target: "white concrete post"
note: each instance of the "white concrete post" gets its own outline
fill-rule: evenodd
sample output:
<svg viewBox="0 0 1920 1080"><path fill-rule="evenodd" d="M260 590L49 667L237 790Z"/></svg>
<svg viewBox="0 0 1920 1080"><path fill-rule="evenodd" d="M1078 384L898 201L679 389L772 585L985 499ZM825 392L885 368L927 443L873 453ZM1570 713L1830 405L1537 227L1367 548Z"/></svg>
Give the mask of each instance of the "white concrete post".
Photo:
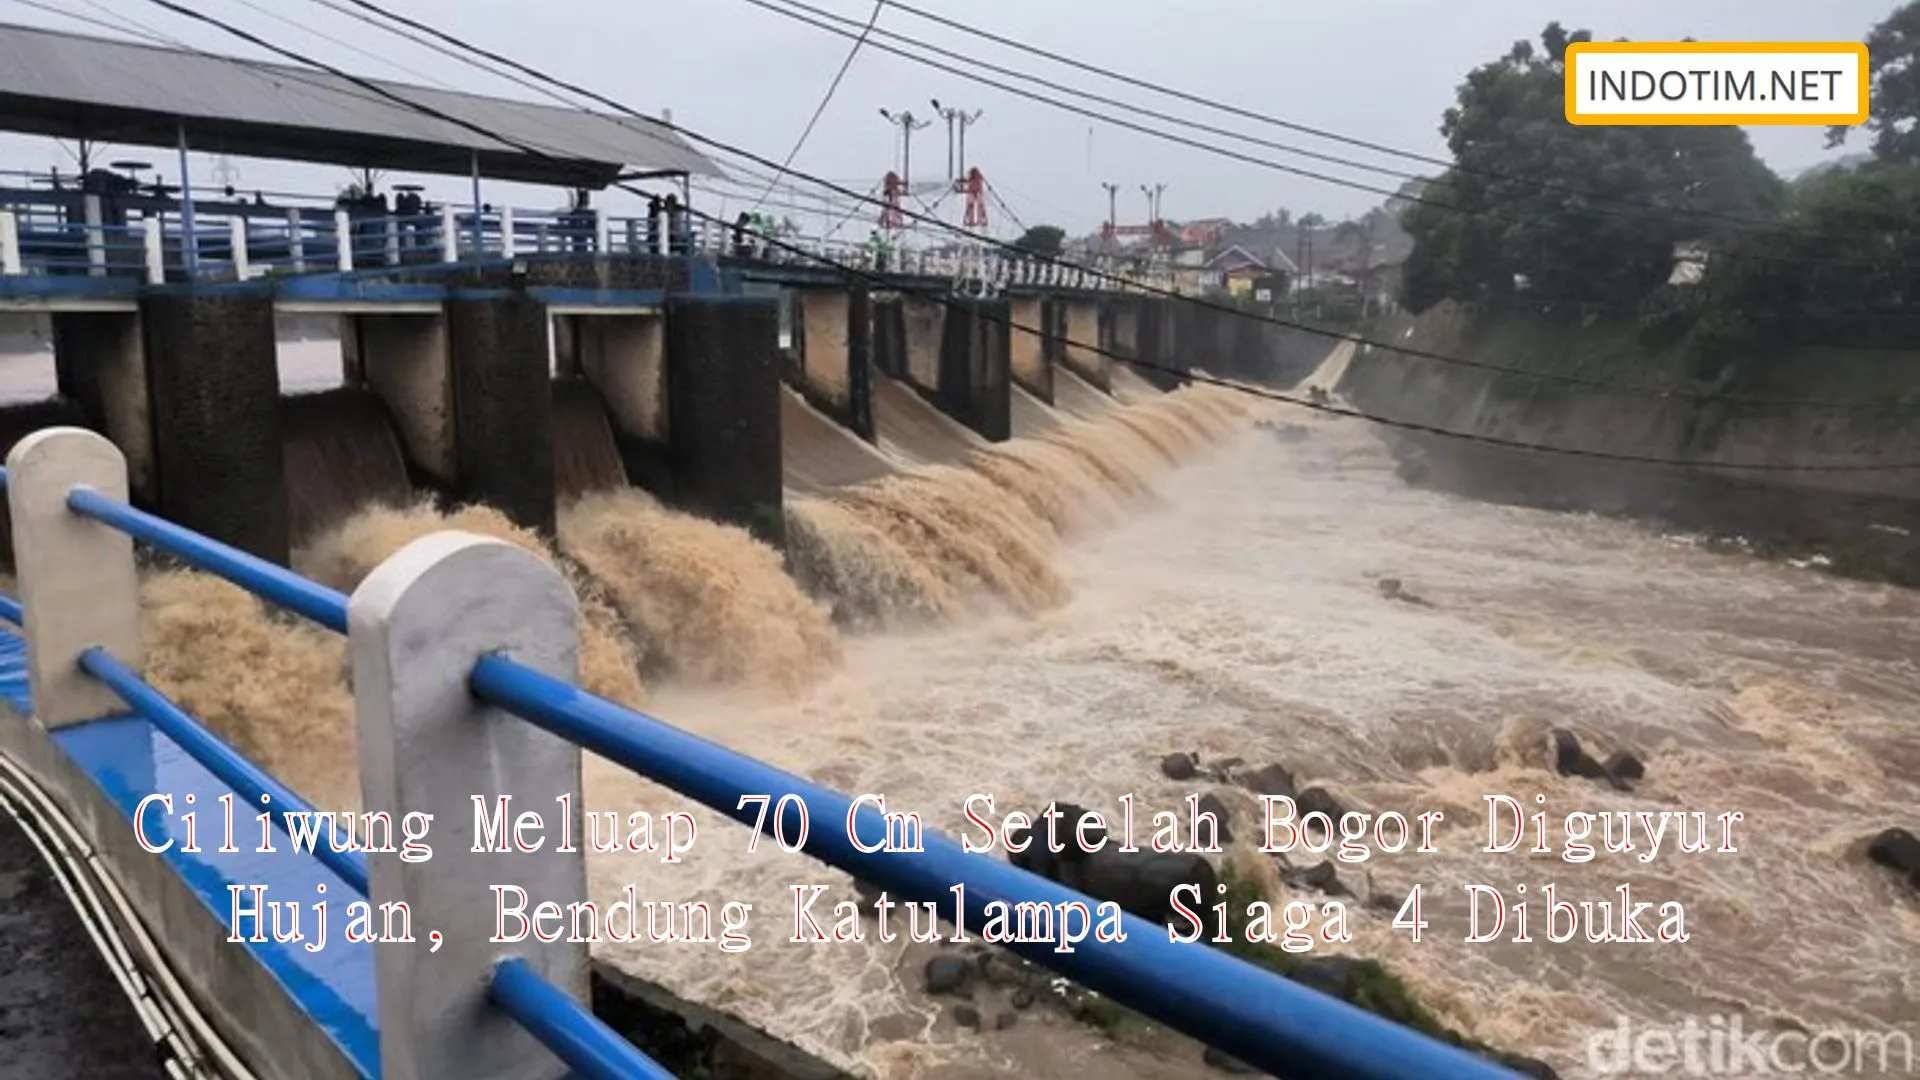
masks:
<svg viewBox="0 0 1920 1080"><path fill-rule="evenodd" d="M103 210L100 198L97 194L89 194L84 197L84 214L86 226L88 259L90 276L105 276L107 271L107 257Z"/></svg>
<svg viewBox="0 0 1920 1080"><path fill-rule="evenodd" d="M593 215L594 229L593 251L599 255L606 255L610 253L610 221L609 216L604 208L596 208L590 211Z"/></svg>
<svg viewBox="0 0 1920 1080"><path fill-rule="evenodd" d="M165 280L165 267L164 228L163 219L160 214L153 214L143 219L143 238L147 283L155 285L163 284Z"/></svg>
<svg viewBox="0 0 1920 1080"><path fill-rule="evenodd" d="M289 208L286 213L289 242L289 256L294 273L303 273L306 269L303 220L298 208Z"/></svg>
<svg viewBox="0 0 1920 1080"><path fill-rule="evenodd" d="M351 217L345 209L335 210L334 225L337 258L336 263L338 271L343 273L352 271L354 267L353 238Z"/></svg>
<svg viewBox="0 0 1920 1080"><path fill-rule="evenodd" d="M579 797L582 755L577 747L471 695L468 676L479 657L498 651L534 669L572 681L578 668L577 599L560 572L515 544L448 530L415 540L375 569L350 597L348 615L352 678L365 808L392 814L397 831L409 813L433 814L434 857L412 864L390 855L370 859L370 898L376 905L405 900L413 917L415 944L382 944L375 951L382 1075L395 1080L466 1080L475 1076L530 1078L560 1074L560 1065L520 1025L485 1000L492 969L498 959L519 955L560 988L586 1001L588 951L584 944L525 942L495 944L495 885L525 888L528 915L545 900L565 905L587 898ZM503 851L475 853L476 795L491 815L500 797L507 796L506 830L525 812L537 813L544 823L538 852L522 853L508 839ZM574 852L561 854L562 796L569 795ZM430 953L429 930L443 934L438 953Z"/></svg>
<svg viewBox="0 0 1920 1080"><path fill-rule="evenodd" d="M503 205L499 212L499 226L501 234L501 254L503 258L512 259L516 254L515 226L512 207Z"/></svg>
<svg viewBox="0 0 1920 1080"><path fill-rule="evenodd" d="M442 263L457 263L459 259L459 231L457 214L452 204L444 204L441 209L440 235Z"/></svg>
<svg viewBox="0 0 1920 1080"><path fill-rule="evenodd" d="M22 271L17 219L13 212L0 209L0 275L19 275Z"/></svg>
<svg viewBox="0 0 1920 1080"><path fill-rule="evenodd" d="M236 216L229 219L230 244L236 279L242 282L248 281L251 275L248 247L249 236L246 219Z"/></svg>
<svg viewBox="0 0 1920 1080"><path fill-rule="evenodd" d="M395 216L389 215L384 218L384 248L386 264L390 266L397 265L401 262L401 223Z"/></svg>
<svg viewBox="0 0 1920 1080"><path fill-rule="evenodd" d="M119 697L78 668L78 658L89 648L100 646L137 671L142 665L139 593L132 539L125 533L70 511L65 500L75 485L89 486L109 498L124 501L129 497L127 466L123 454L105 437L80 428L56 427L39 430L20 440L7 456L7 494L20 602L23 608L31 693L37 718L49 729L125 712Z"/></svg>

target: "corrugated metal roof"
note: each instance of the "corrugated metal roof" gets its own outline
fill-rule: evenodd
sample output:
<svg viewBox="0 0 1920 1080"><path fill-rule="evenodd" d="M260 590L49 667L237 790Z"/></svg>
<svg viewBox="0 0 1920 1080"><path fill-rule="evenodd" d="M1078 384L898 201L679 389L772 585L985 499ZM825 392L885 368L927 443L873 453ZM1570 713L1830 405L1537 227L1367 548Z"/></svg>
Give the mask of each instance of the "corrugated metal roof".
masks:
<svg viewBox="0 0 1920 1080"><path fill-rule="evenodd" d="M467 174L477 153L483 176L571 186L603 187L624 171L657 171L722 176L717 165L660 122L369 79L384 90L541 152L545 159L388 99L346 79L310 69L0 23L0 130L137 145L176 146L183 125L191 148L202 151L438 174Z"/></svg>

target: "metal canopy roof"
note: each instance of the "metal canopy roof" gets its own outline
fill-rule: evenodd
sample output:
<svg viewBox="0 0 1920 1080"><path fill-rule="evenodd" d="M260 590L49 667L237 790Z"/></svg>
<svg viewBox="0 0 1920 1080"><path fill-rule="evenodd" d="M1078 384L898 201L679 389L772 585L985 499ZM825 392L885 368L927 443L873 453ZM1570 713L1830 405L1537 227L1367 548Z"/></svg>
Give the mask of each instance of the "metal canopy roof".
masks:
<svg viewBox="0 0 1920 1080"><path fill-rule="evenodd" d="M539 151L544 158L401 104L348 80L317 70L0 23L0 130L125 144L175 147L184 129L191 150L432 174L468 175L476 163L487 178L602 189L628 170L722 176L716 164L661 122L368 79L384 90Z"/></svg>

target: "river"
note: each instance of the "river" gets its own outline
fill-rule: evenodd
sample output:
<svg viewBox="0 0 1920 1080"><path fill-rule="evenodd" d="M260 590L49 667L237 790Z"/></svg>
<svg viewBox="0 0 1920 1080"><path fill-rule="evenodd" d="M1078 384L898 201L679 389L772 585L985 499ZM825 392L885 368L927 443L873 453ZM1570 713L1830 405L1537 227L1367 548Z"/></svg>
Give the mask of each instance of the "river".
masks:
<svg viewBox="0 0 1920 1080"><path fill-rule="evenodd" d="M968 795L992 792L1001 811L1059 799L1106 810L1131 791L1146 810L1177 807L1189 791L1226 791L1239 819L1232 859L1256 865L1252 804L1227 786L1164 779L1157 764L1170 751L1280 763L1362 811L1444 812L1433 853L1380 856L1340 874L1369 904L1349 901L1355 940L1343 950L1388 961L1448 1021L1497 1046L1546 1059L1567 1076L1600 1075L1589 1040L1685 1025L1880 1031L1915 1020L1920 908L1852 847L1919 809L1920 597L1732 554L1610 520L1489 505L1406 487L1376 436L1355 422L1288 415L1311 433L1296 443L1259 431L1211 462L1172 476L1165 508L1070 548L1059 562L1075 599L1044 616L976 622L929 635L849 639L844 670L809 695L776 704L665 688L654 707L675 722L850 792L875 792L954 835ZM1092 1075L1073 1064L1091 1052L1110 1077L1208 1075L1193 1046L1159 1041L1117 1050L1074 1026L1025 1023L991 1034L962 1033L920 989L925 947L788 943L794 884L833 884L819 911L852 891L844 878L763 844L748 856L746 829L702 813L698 856L671 868L639 855L597 858L592 873L602 896L632 879L644 898L753 902L752 948L732 956L685 945L599 946L599 954L693 998L723 1006L839 1063L885 1076ZM1653 862L1606 852L1584 865L1541 854L1487 852L1487 794L1505 794L1560 821L1571 811L1739 811L1731 853L1682 854L1670 836ZM1652 905L1641 921L1651 936L1662 901L1684 906L1685 943L1550 943L1542 887L1553 882L1561 899L1608 899L1621 882ZM1552 771L1549 728L1572 728L1597 755L1625 746L1647 761L1647 776L1630 794ZM1529 943L1468 944L1467 884L1532 894ZM602 767L589 768L589 800L600 808L672 809L682 801ZM1418 883L1429 928L1418 945L1392 927L1395 908ZM1387 597L1384 576L1426 604Z"/></svg>

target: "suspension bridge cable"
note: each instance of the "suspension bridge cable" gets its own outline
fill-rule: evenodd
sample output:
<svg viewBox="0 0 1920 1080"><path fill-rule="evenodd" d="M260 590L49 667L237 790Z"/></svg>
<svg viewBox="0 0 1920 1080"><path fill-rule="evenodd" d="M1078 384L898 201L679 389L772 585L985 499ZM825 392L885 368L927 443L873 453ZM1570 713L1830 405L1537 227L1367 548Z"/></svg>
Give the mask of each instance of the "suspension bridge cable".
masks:
<svg viewBox="0 0 1920 1080"><path fill-rule="evenodd" d="M888 0L877 0L869 17L852 44L811 117L760 199L749 210L756 211L794 161L829 105L859 52L874 30Z"/></svg>
<svg viewBox="0 0 1920 1080"><path fill-rule="evenodd" d="M1249 312L1156 287L1140 285L1108 271L1062 262L1065 266L1144 292L1235 316L1293 329L1338 342L1343 341L1452 365L1548 381L1562 382L1622 393L1666 399L1674 398L1774 406L1820 407L1841 410L1880 411L1903 406L1865 406L1851 402L1764 398L1671 388L1637 387L1565 373L1534 371L1411 348L1268 315ZM152 3L220 27L233 34L344 79L360 84L404 106L471 130L535 156L551 158L549 154L465 120L411 100L375 84L264 41L246 31L169 0L147 0ZM418 28L459 48L476 52L492 60L619 110L639 115L627 106L506 57L466 43L444 30L418 23ZM1015 245L903 209L901 213L925 220L973 242L1024 255ZM764 163L766 158L671 124L672 130L693 141L716 146L729 153ZM1803 471L1872 471L1880 466L1772 466L1757 464L1737 468L1788 468ZM857 193L796 171L798 177L858 199ZM851 268L827 261L827 265L851 272ZM372 0L351 0L357 5L370 5ZM1023 328L1028 332L1039 333L1039 328ZM629 185L621 185L625 190L638 191ZM1716 467L1736 467L1717 463ZM1370 417L1378 422L1392 422Z"/></svg>
<svg viewBox="0 0 1920 1080"><path fill-rule="evenodd" d="M1338 187L1379 195L1389 199L1451 211L1469 217L1483 217L1500 212L1497 208L1476 209L1441 200L1425 192L1412 194L1277 161L1061 100L882 42L874 41L867 46L973 82L1119 128L1255 166ZM1715 257L1741 261L1835 266L1861 269L1888 268L1889 264L1858 260L1805 258L1758 251L1716 251ZM753 6L838 36L851 37L852 32L801 12L781 6L773 0L743 0ZM1626 219L1645 219L1645 211L1620 210L1594 204L1581 212ZM1193 122L1170 118L1185 127L1196 128ZM1900 263L1899 269L1915 268L1916 264ZM1354 162L1347 167L1373 168ZM1769 227L1777 231L1785 228L1777 223ZM1121 107L1141 111L1134 107L1116 103Z"/></svg>

